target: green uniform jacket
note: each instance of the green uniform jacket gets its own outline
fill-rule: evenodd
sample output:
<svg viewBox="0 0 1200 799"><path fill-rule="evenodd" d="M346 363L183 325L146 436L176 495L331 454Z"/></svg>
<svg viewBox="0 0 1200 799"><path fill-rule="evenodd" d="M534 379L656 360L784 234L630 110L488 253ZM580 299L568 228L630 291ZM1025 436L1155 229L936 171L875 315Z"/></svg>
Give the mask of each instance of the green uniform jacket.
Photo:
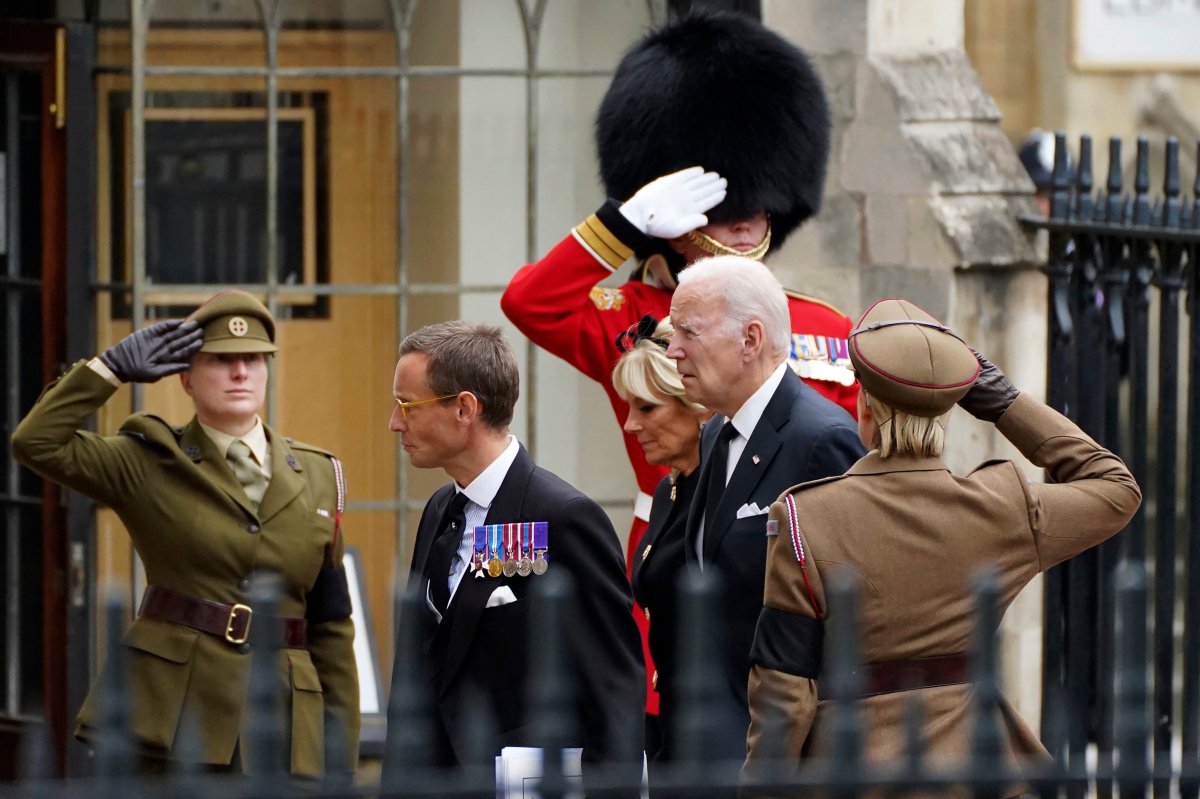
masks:
<svg viewBox="0 0 1200 799"><path fill-rule="evenodd" d="M279 615L308 619L308 649L281 649L278 671L289 695L291 769L294 774L319 775L325 766L323 731L327 715L340 725L348 738L349 761L329 764L329 769L353 770L357 761L359 693L340 536L335 534L337 487L331 454L267 431L272 469L270 482L257 514L224 458L194 419L182 429L144 412L128 417L115 437L102 437L78 428L116 389L82 361L48 387L14 433L11 446L16 459L47 478L78 491L113 509L123 522L145 567L148 584L223 603L247 603L248 578L255 570L270 570L282 578ZM123 637L132 697L131 727L139 742L150 751L171 752L181 731L201 732L200 758L208 764L230 764L245 726L251 653L210 634L156 619L137 618ZM86 738L99 724L97 696L110 674L105 667L79 713L77 735ZM320 577L321 589L311 594Z"/></svg>

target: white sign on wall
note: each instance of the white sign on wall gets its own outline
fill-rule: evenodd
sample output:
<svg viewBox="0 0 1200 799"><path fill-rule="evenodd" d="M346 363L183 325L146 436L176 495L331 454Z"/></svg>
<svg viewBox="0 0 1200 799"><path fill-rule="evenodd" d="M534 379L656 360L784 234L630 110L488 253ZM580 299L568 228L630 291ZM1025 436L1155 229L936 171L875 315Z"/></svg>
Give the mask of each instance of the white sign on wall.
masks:
<svg viewBox="0 0 1200 799"><path fill-rule="evenodd" d="M1087 69L1174 71L1185 70L1200 70L1200 0L1074 0L1073 29L1073 59L1075 67Z"/></svg>

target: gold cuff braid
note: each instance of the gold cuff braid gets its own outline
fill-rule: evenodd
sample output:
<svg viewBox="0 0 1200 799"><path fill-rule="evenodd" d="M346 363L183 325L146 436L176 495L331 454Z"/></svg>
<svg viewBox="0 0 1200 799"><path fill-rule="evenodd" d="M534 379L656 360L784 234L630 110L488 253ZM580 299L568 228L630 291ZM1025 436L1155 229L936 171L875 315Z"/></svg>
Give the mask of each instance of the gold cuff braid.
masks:
<svg viewBox="0 0 1200 799"><path fill-rule="evenodd" d="M765 256L769 249L771 240L771 229L768 221L767 231L762 241L755 247L748 251L741 251L728 247L711 237L697 230L690 231L685 235L689 242L708 254L716 256L721 255L733 255L745 257L755 260L762 260Z"/></svg>

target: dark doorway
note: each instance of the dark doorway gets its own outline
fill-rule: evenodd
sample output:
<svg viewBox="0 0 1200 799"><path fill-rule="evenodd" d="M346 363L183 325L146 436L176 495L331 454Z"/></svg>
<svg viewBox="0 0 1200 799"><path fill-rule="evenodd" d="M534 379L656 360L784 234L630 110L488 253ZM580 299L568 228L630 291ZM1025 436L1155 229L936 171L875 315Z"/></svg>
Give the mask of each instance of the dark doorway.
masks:
<svg viewBox="0 0 1200 799"><path fill-rule="evenodd" d="M61 371L71 350L78 352L91 332L88 289L92 245L94 121L92 81L93 43L88 26L61 26L48 23L6 21L0 25L0 332L0 386L0 427L5 453L0 462L0 553L0 777L12 774L21 755L15 740L45 741L55 754L53 762L61 774L68 766L68 722L86 687L90 658L86 556L90 509L75 506L59 489L16 464L7 449L12 430L46 384Z"/></svg>

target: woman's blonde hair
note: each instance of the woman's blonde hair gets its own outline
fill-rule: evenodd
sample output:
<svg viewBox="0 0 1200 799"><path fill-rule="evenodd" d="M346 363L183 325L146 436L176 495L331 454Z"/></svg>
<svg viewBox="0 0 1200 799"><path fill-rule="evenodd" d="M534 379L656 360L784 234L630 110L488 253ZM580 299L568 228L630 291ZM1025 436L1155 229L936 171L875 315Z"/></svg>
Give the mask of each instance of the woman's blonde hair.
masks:
<svg viewBox="0 0 1200 799"><path fill-rule="evenodd" d="M688 409L698 412L706 411L704 407L686 399L683 386L674 361L667 357L664 344L669 342L675 330L668 317L664 317L658 323L651 338L626 338L633 346L625 352L614 367L612 378L614 387L623 398L634 398L655 402L658 394L676 398Z"/></svg>
<svg viewBox="0 0 1200 799"><path fill-rule="evenodd" d="M864 389L862 393L864 400L870 408L878 428L875 444L882 459L894 455L904 455L922 457L940 457L944 448L945 427L953 408L936 417L919 416L895 409Z"/></svg>

